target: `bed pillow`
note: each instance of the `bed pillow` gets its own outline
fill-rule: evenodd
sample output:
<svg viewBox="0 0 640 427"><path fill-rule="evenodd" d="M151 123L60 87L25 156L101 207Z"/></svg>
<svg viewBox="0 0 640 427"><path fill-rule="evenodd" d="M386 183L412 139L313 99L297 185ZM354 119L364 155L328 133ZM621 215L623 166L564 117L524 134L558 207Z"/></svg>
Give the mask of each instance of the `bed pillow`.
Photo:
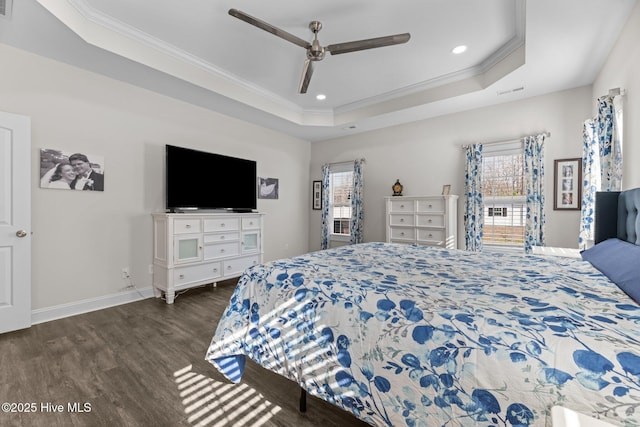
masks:
<svg viewBox="0 0 640 427"><path fill-rule="evenodd" d="M583 260L589 261L592 265L607 277L638 303L640 303L640 246L635 245L619 239L612 238L599 243L591 248L581 252Z"/></svg>

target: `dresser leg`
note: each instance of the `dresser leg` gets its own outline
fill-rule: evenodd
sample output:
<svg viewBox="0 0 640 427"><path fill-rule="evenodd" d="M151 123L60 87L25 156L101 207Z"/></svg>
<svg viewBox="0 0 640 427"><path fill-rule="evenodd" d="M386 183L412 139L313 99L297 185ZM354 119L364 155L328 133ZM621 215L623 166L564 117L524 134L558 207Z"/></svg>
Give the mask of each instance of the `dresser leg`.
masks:
<svg viewBox="0 0 640 427"><path fill-rule="evenodd" d="M172 304L174 303L175 295L175 291L173 290L169 291L169 290L165 292L165 297L167 305L168 304Z"/></svg>

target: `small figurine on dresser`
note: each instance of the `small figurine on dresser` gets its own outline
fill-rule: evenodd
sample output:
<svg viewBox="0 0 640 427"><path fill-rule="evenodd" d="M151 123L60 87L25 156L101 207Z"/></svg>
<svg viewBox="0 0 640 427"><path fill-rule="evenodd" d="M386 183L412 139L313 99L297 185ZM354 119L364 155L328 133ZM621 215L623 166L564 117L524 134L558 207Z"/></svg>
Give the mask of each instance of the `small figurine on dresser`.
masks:
<svg viewBox="0 0 640 427"><path fill-rule="evenodd" d="M399 179L397 179L395 183L392 187L393 191L393 196L402 196L403 187L401 183L400 184Z"/></svg>

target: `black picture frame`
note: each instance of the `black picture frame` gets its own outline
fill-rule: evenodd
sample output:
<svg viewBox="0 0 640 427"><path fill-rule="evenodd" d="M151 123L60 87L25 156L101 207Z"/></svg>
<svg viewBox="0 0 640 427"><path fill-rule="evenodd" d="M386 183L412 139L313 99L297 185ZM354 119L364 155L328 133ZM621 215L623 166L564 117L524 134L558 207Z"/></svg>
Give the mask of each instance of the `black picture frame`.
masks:
<svg viewBox="0 0 640 427"><path fill-rule="evenodd" d="M322 181L318 180L313 181L312 188L312 210L322 210Z"/></svg>
<svg viewBox="0 0 640 427"><path fill-rule="evenodd" d="M570 158L568 159L558 159L554 161L554 210L581 210L582 190L582 158Z"/></svg>

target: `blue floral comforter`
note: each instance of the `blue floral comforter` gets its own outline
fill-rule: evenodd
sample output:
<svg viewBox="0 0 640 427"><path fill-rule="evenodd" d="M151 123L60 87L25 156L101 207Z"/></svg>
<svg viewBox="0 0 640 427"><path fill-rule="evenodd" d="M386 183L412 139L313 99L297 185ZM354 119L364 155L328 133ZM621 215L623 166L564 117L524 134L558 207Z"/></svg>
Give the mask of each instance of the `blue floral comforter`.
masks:
<svg viewBox="0 0 640 427"><path fill-rule="evenodd" d="M240 381L246 356L266 368L291 379L312 394L353 413L357 417L373 425L418 426L550 426L550 408L556 404L621 425L640 425L640 307L586 261L570 258L494 255L420 246L409 246L381 243L368 243L317 252L250 268L241 277L205 357L232 381Z"/></svg>

